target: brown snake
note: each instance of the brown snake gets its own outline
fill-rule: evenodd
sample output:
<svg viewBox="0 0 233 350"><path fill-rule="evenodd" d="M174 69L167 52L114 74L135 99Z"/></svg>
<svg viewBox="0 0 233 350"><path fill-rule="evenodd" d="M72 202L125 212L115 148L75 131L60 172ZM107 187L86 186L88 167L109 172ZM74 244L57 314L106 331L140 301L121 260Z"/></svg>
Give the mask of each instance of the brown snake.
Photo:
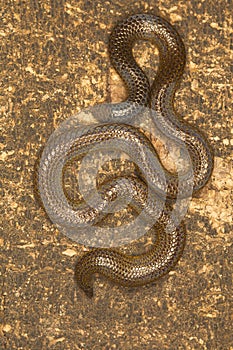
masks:
<svg viewBox="0 0 233 350"><path fill-rule="evenodd" d="M47 212L52 220L60 227L68 227L73 230L79 225L89 223L95 225L104 217L100 212L119 196L125 197L129 192L131 196L131 205L139 212L143 209L152 218L160 216L154 227L158 239L150 251L139 255L126 255L113 248L95 248L82 256L77 265L75 274L78 284L89 297L93 296L93 274L98 273L122 285L129 286L135 286L147 284L168 272L178 260L183 250L185 239L185 227L183 222L177 224L171 215L172 207L171 203L167 202L161 213L157 213L161 197L165 196L171 200L175 199L179 193L180 198L188 198L190 186L196 191L203 187L210 177L213 166L213 157L209 145L203 136L192 127L186 124L176 113L173 106L173 100L177 85L183 73L185 62L185 51L183 43L176 30L165 20L156 16L144 14L138 14L130 17L115 27L111 35L109 45L110 61L125 83L128 91L128 99L120 104L112 104L112 122L101 125L92 125L80 130L71 128L66 134L55 137L45 149L42 156L39 175L39 183L41 196ZM120 149L136 160L145 176L141 178L133 176L112 178L100 188L100 192L103 202L93 208L86 203L75 209L66 202L62 188L62 169L66 161L78 155L87 153L92 147L105 142L115 140ZM191 159L192 173L186 172L179 181L177 174L172 174L164 169L153 146L147 137L137 128L119 120L127 114L133 116L139 107L149 107L155 112L156 124L161 130L165 130L167 136L179 145L185 146ZM159 65L157 73L151 87L146 76L133 58L132 49L137 40L150 40L159 49ZM147 185L153 189L154 197L147 201ZM165 174L162 178L161 171Z"/></svg>

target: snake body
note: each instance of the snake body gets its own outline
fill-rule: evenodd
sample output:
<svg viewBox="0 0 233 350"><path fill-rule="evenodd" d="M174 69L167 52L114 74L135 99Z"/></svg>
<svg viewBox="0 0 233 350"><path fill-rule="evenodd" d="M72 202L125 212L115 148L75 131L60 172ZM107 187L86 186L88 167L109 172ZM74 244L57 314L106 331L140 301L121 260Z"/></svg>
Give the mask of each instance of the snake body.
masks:
<svg viewBox="0 0 233 350"><path fill-rule="evenodd" d="M157 16L144 14L138 14L130 17L115 27L111 35L109 45L109 51L111 63L125 83L128 91L128 99L121 103L112 105L113 122L105 125L95 125L89 126L81 132L77 129L69 131L66 135L62 135L56 139L52 145L45 150L42 157L40 173L40 190L43 201L47 203L46 209L52 219L60 225L66 225L73 228L77 225L88 223L96 224L102 218L101 210L119 196L127 196L127 192L131 192L132 204L138 211L145 209L149 216L157 215L157 205L159 201L159 197L165 195L169 199L175 199L178 193L184 198L189 195L186 189L193 185L193 191L197 191L205 185L211 174L213 166L213 156L207 141L197 130L185 123L176 113L173 106L174 95L185 66L185 51L183 43L179 35L172 25L165 20ZM122 285L129 286L144 285L167 273L174 265L182 254L185 241L185 227L182 221L178 226L170 216L172 208L170 204L166 204L154 228L158 239L150 251L142 254L133 256L124 254L116 249L108 248L95 248L83 255L76 266L75 276L78 284L89 297L93 296L93 275L98 273ZM61 170L62 166L61 161L65 154L66 160L89 151L92 147L110 140L116 140L119 148L137 160L144 174L144 178L137 178L133 176L126 178L111 178L100 190L103 201L99 206L93 208L87 204L82 205L78 210L68 206L61 197L62 189ZM177 175L170 173L164 169L152 144L142 132L134 126L118 122L121 117L125 120L127 115L133 116L140 107L150 107L155 113L157 126L166 131L166 135L178 144L186 147L190 156L193 172L184 174L182 181L178 182ZM137 40L149 40L157 46L159 51L159 67L155 78L151 87L146 76L136 62L132 53L133 46ZM148 203L146 199L147 192L145 183L152 187L155 194L155 200ZM126 141L132 141L132 147L126 145ZM166 175L162 179L160 169Z"/></svg>

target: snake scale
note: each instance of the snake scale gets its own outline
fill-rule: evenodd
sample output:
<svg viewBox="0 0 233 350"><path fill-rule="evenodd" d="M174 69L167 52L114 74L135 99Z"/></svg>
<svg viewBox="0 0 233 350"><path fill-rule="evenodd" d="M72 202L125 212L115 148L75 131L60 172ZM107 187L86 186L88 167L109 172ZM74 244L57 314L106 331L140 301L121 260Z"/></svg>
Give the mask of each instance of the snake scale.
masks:
<svg viewBox="0 0 233 350"><path fill-rule="evenodd" d="M165 274L175 265L182 253L185 241L185 227L183 221L177 225L170 214L172 209L169 200L174 200L178 193L184 198L189 195L185 190L191 183L194 192L203 187L210 177L213 166L213 155L206 139L197 130L186 123L177 115L173 105L174 95L183 72L185 64L185 52L184 45L178 33L172 25L160 17L148 14L138 14L130 17L116 26L111 34L109 44L109 52L111 63L125 83L128 91L128 99L120 104L112 104L112 114L118 118L116 122L109 123L105 125L92 125L88 127L82 133L70 131L64 138L44 151L42 159L40 173L40 190L43 201L49 203L46 208L49 214L58 224L73 227L79 224L87 223L96 224L101 217L101 210L119 196L125 196L130 192L134 207L139 211L144 207L150 216L157 215L157 205L163 195L167 196L167 201L158 220L154 226L157 239L150 251L137 255L128 255L112 248L94 248L82 256L76 266L75 275L78 284L90 298L93 294L93 277L95 273L99 273L111 280L125 286L135 286L147 284ZM107 184L103 185L100 191L103 201L99 208L93 208L87 204L75 210L67 206L61 198L61 179L58 171L59 161L65 154L67 159L71 159L75 155L87 152L94 146L107 140L116 140L125 150L125 140L134 141L132 148L127 148L128 154L137 158L146 175L146 180L132 176L111 178ZM162 180L160 173L150 159L158 159L158 155L148 138L137 128L126 123L118 122L120 116L134 113L136 108L141 106L148 107L155 111L156 122L175 143L185 145L190 157L193 171L192 176L186 173L178 188L178 182L177 175L164 170L165 176ZM146 76L134 59L132 51L134 44L139 40L149 40L159 49L159 64L156 76L151 86ZM153 187L156 196L150 202L146 202L147 194L146 183ZM150 150L152 158L148 157L144 149Z"/></svg>

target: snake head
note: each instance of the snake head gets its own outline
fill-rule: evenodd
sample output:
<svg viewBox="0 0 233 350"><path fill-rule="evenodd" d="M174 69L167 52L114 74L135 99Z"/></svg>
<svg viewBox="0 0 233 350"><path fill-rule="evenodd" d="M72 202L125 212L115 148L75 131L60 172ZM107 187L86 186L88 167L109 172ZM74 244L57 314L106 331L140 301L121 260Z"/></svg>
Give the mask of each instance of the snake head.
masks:
<svg viewBox="0 0 233 350"><path fill-rule="evenodd" d="M84 254L78 261L75 266L75 271L74 278L76 283L80 289L84 292L86 296L90 299L92 298L94 294L93 289L93 271L91 271L91 269L89 265L90 261L89 262L88 255L90 254Z"/></svg>
<svg viewBox="0 0 233 350"><path fill-rule="evenodd" d="M90 299L92 299L94 294L93 289L93 285L92 287L88 287L80 286L80 287L84 292L86 296Z"/></svg>

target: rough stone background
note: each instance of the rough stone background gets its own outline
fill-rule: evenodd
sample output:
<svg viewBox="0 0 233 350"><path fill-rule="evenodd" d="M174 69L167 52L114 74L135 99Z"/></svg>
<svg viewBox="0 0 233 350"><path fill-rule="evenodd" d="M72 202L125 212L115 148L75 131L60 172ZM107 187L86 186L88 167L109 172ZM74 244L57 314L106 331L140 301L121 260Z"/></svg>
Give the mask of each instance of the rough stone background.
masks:
<svg viewBox="0 0 233 350"><path fill-rule="evenodd" d="M3 1L1 3L0 37L1 91L1 135L2 233L0 241L1 247L2 285L1 314L1 349L149 349L209 349L224 350L233 349L230 308L232 289L231 279L232 237L232 127L231 83L232 41L232 4L230 0L186 1L165 0L153 1L67 1L63 0L27 1ZM84 249L58 232L47 217L34 194L34 169L42 148L51 133L62 121L84 108L95 104L120 98L117 94L121 91L121 82L110 67L107 51L108 35L118 20L137 12L147 12L161 15L173 23L183 38L187 51L187 63L181 87L176 96L177 110L191 122L201 128L209 139L215 152L215 166L212 179L198 197L193 199L186 221L188 233L186 248L180 261L173 271L152 285L130 290L114 285L100 278L96 278L94 299L90 302L76 286L73 278L75 262ZM137 52L142 64L149 67L154 61L153 52L139 45Z"/></svg>

